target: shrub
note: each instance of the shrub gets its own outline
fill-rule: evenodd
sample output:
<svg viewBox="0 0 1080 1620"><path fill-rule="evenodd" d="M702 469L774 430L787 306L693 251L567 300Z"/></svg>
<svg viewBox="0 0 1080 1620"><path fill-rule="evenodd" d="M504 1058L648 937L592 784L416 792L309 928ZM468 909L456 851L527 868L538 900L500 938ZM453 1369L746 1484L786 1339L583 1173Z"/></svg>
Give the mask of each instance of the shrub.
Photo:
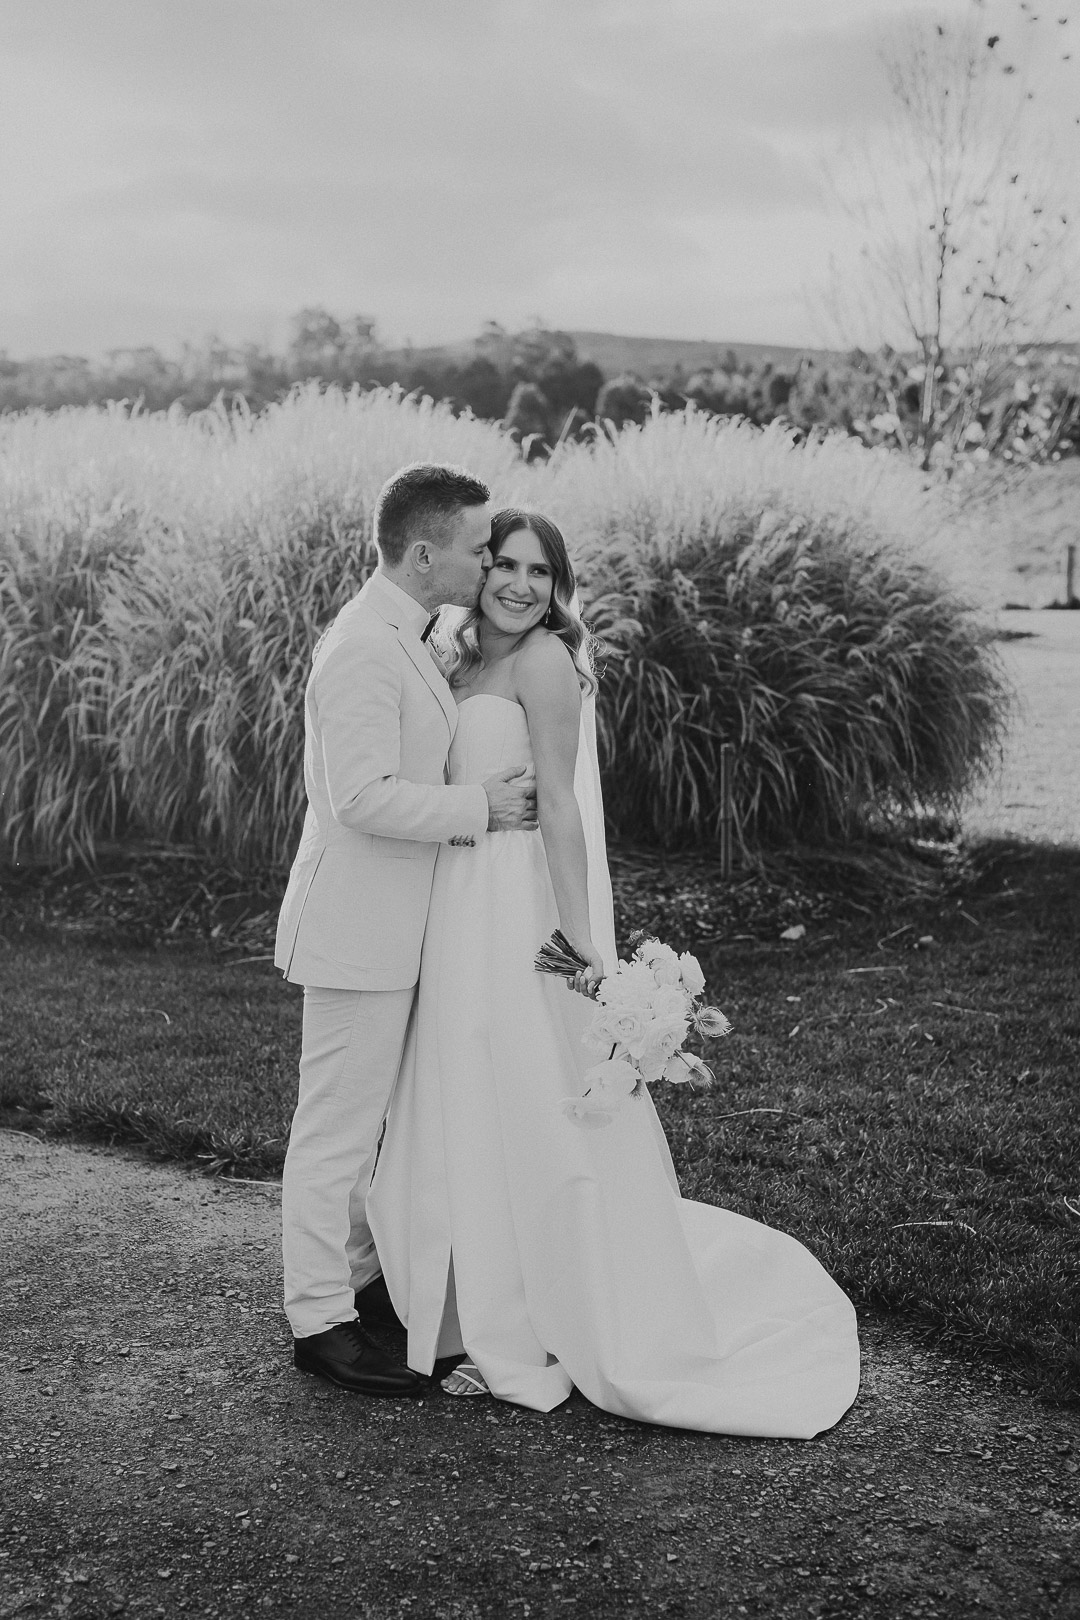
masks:
<svg viewBox="0 0 1080 1620"><path fill-rule="evenodd" d="M596 416L601 423L610 423L616 430L629 423L642 423L650 412L650 390L632 375L623 374L606 381L599 391L596 401Z"/></svg>
<svg viewBox="0 0 1080 1620"><path fill-rule="evenodd" d="M994 757L1005 708L1005 689L982 626L935 564L950 543L944 509L910 469L842 438L796 445L787 431L712 420L690 410L599 438L589 450L568 445L547 468L543 499L566 525L578 554L587 613L610 649L599 705L608 817L621 835L666 847L717 836L719 751L725 741L736 748L736 806L743 842L846 838L882 814L955 808L964 791Z"/></svg>
<svg viewBox="0 0 1080 1620"><path fill-rule="evenodd" d="M286 865L295 847L303 801L303 691L316 636L372 569L371 518L375 495L390 471L415 458L462 462L505 490L522 471L512 442L496 428L388 390L347 394L311 385L255 418L245 413L155 417L91 410L8 418L0 427L3 526L0 530L0 663L5 693L0 709L0 780L5 784L1 833L5 855L57 859L91 855L96 841L126 826L166 841L194 842L219 856L245 864Z"/></svg>
<svg viewBox="0 0 1080 1620"><path fill-rule="evenodd" d="M236 865L283 868L293 854L302 812L303 691L317 634L369 573L372 502L388 473L414 458L463 462L489 481L497 502L532 503L560 520L578 557L586 612L610 648L600 702L608 808L618 833L668 847L715 836L718 748L736 744L739 821L744 842L845 836L880 812L950 806L992 754L1002 712L1002 684L978 623L939 572L956 541L938 497L906 466L845 439L795 445L787 433L688 414L662 415L583 445L563 444L548 463L526 467L504 430L388 389L346 394L307 384L256 418L244 411L157 415L91 408L0 421L0 847L6 859L92 857L96 844L124 833L189 844Z"/></svg>

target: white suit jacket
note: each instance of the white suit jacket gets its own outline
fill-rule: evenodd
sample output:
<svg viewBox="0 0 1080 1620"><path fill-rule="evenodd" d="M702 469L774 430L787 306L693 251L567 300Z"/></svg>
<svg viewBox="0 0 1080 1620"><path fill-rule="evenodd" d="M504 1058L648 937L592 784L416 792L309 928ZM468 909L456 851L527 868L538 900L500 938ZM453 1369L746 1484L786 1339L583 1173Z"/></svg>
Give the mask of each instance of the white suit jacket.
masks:
<svg viewBox="0 0 1080 1620"><path fill-rule="evenodd" d="M292 982L323 987L382 991L408 988L416 983L439 842L473 843L486 833L489 810L483 786L449 786L443 781L447 757L458 719L452 693L420 637L428 617L423 607L378 572L340 612L316 651L305 694L305 783L308 801L304 827L278 920L275 963Z"/></svg>

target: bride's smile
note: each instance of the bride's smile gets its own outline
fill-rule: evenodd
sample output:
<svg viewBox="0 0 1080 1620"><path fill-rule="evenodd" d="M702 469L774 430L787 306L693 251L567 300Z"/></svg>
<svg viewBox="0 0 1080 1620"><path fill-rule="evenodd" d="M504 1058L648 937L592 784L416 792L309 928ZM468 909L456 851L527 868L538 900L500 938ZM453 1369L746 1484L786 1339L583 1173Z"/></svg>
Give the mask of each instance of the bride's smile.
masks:
<svg viewBox="0 0 1080 1620"><path fill-rule="evenodd" d="M553 574L537 535L532 530L522 529L509 536L487 570L478 605L491 632L517 637L543 620L551 603L553 591Z"/></svg>

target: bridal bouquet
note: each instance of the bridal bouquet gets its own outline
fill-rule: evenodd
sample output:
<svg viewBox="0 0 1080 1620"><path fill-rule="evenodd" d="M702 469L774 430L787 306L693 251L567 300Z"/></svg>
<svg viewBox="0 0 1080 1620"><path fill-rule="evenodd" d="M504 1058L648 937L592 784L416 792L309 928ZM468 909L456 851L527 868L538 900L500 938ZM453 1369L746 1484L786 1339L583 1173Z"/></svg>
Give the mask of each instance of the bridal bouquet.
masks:
<svg viewBox="0 0 1080 1620"><path fill-rule="evenodd" d="M710 1085L715 1077L701 1058L683 1048L692 1030L698 1036L717 1037L730 1033L730 1022L717 1008L700 1004L706 983L697 959L689 953L679 954L655 938L639 936L630 961L619 961L616 971L602 980L595 991L597 1010L582 1039L595 1050L607 1053L605 1060L586 1071L584 1096L565 1099L563 1112L580 1123L607 1124L628 1097L641 1095L644 1086L658 1081ZM559 930L535 957L536 970L569 977L588 965Z"/></svg>

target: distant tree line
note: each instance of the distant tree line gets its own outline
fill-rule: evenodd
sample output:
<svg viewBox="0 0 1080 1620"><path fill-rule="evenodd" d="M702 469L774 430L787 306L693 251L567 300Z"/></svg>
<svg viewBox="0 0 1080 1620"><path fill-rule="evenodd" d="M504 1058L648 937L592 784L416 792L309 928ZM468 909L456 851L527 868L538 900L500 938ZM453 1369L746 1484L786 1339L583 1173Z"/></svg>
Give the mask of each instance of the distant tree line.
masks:
<svg viewBox="0 0 1080 1620"><path fill-rule="evenodd" d="M579 361L572 337L537 326L513 335L489 322L474 343L454 349L389 348L377 342L374 320L360 315L341 320L323 308L306 308L293 317L286 351L279 355L258 344L229 345L212 336L200 344L185 344L175 359L150 346L112 350L100 361L62 354L16 362L0 350L0 411L105 403L114 400L139 401L149 411L177 404L189 412L206 408L222 395L231 403L241 399L255 412L283 396L295 383L317 379L332 384L365 388L392 384L450 402L457 413L468 410L481 419L503 420L516 409L514 398L530 385L542 392L546 433L554 421L577 409L592 415L604 377L595 364Z"/></svg>
<svg viewBox="0 0 1080 1620"><path fill-rule="evenodd" d="M802 434L839 429L868 443L910 453L920 441L920 416L926 396L925 361L884 348L875 355L856 350L841 358L810 353L782 365L768 358L740 362L731 350L715 368L688 372L679 365L649 378L626 373L606 378L594 363L580 358L572 335L537 324L514 334L490 322L470 345L422 350L386 347L377 340L374 320L361 314L340 320L323 308L307 308L293 318L286 352L277 355L259 344L228 345L213 337L171 359L152 346L113 350L101 361L63 355L15 362L0 351L0 412L127 401L154 411L176 406L188 413L207 408L219 399L257 411L285 395L295 383L316 379L345 387L396 386L449 402L454 411L505 424L529 460L547 455L561 441L588 433L596 423L642 423L651 411L695 407L712 415L742 417L760 426L780 419ZM936 367L936 459L948 467L960 459L1053 460L1080 452L1080 356L1074 346L1043 346L999 354L994 366L965 367L963 359Z"/></svg>

